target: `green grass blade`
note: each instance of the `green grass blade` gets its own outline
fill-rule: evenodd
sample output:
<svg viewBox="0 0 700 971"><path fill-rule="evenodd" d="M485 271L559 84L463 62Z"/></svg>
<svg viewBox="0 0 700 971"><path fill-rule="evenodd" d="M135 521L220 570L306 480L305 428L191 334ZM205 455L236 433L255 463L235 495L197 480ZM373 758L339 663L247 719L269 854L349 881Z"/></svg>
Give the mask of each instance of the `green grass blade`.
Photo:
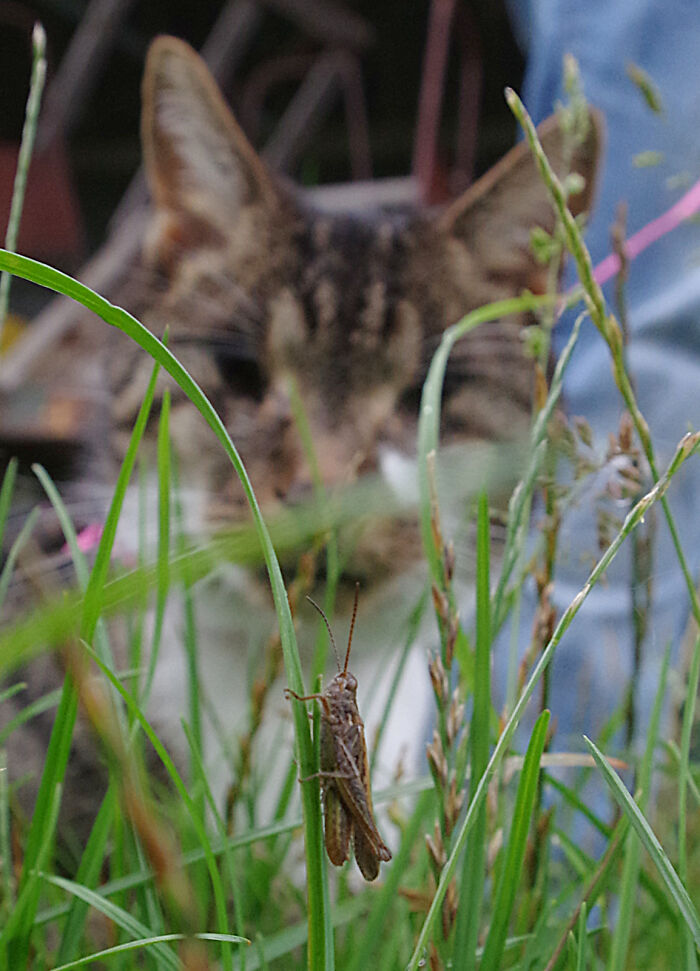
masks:
<svg viewBox="0 0 700 971"><path fill-rule="evenodd" d="M116 803L114 786L110 785L95 820L77 871L75 875L75 881L85 887L92 888L97 884L104 864L108 839L112 827ZM59 964L72 961L79 948L88 907L86 902L76 897L72 902L64 927L56 960Z"/></svg>
<svg viewBox="0 0 700 971"><path fill-rule="evenodd" d="M640 842L633 833L628 833L625 844L625 856L619 894L619 911L612 938L608 971L623 971L628 962L628 950L634 914L634 907L640 869ZM641 811L645 812L651 785L654 752L658 736L658 731L666 689L670 655L670 642L664 655L658 688L647 734L645 750L641 765L637 784L640 794L638 803Z"/></svg>
<svg viewBox="0 0 700 971"><path fill-rule="evenodd" d="M110 560L127 489L132 476L139 447L145 432L154 397L157 379L160 368L156 363L153 369L130 439L116 482L92 569L85 592L81 633L84 639L91 643L103 605L104 589L108 573Z"/></svg>
<svg viewBox="0 0 700 971"><path fill-rule="evenodd" d="M48 473L40 464L34 464L31 469L39 481L54 509L60 525L69 550L80 588L85 591L88 583L89 573L85 557L80 549L74 525L58 489Z"/></svg>
<svg viewBox="0 0 700 971"><path fill-rule="evenodd" d="M689 792L693 797L696 804L700 809L700 788L697 784L691 772L686 773L686 782ZM675 763L680 767L681 758L679 746L672 740L668 740L665 745L666 750Z"/></svg>
<svg viewBox="0 0 700 971"><path fill-rule="evenodd" d="M243 901L240 889L240 880L234 863L233 852L228 835L225 823L220 813L208 780L200 749L190 726L183 722L183 729L186 735L190 748L192 760L196 765L197 773L192 773L193 778L200 778L204 791L204 795L215 822L220 842L224 848L223 853L226 870L231 888L234 905L234 919L237 926L238 935L242 938L244 927L244 916ZM240 971L245 971L245 954L241 953Z"/></svg>
<svg viewBox="0 0 700 971"><path fill-rule="evenodd" d="M65 774L77 711L77 693L71 681L66 678L50 738L40 785L25 846L23 865L19 886L20 898L29 885L36 884L36 874L45 847L53 843L54 832L58 817L58 805L54 806L60 799L61 787ZM27 897L28 904L25 924L17 939L9 943L10 966L24 967L28 944L28 938L34 919L39 895L38 886L35 893Z"/></svg>
<svg viewBox="0 0 700 971"><path fill-rule="evenodd" d="M11 547L0 574L0 608L2 607L12 576L13 571L18 557L29 538L33 530L39 516L39 510L36 508L29 513L19 533Z"/></svg>
<svg viewBox="0 0 700 971"><path fill-rule="evenodd" d="M305 922L300 922L287 927L261 941L259 948L248 955L247 960L248 971L259 971L259 969L278 968L298 968L302 966L298 960L295 961L292 952L308 943L308 929ZM366 894L350 898L335 906L332 913L332 924L336 927L353 922L357 926L362 916L369 908Z"/></svg>
<svg viewBox="0 0 700 971"><path fill-rule="evenodd" d="M202 757L201 749L199 749L191 727L183 720L182 725L190 750L192 762L196 767L196 772L192 772L192 778L197 780L202 787L204 796L214 820L219 838L224 848L223 853L225 866L231 888L231 893L233 900L234 919L239 936L243 936L243 902L240 891L238 874L233 859L233 850L227 837L226 824L222 817L211 789ZM245 955L241 954L241 963L243 971L245 967ZM197 805L197 810L203 820L203 815Z"/></svg>
<svg viewBox="0 0 700 971"><path fill-rule="evenodd" d="M139 699L141 706L146 707L149 699L159 654L165 613L170 583L169 561L170 533L171 462L169 430L170 393L166 390L163 395L158 428L157 449L158 484L158 534L156 571L157 579L155 612L147 675L145 683Z"/></svg>
<svg viewBox="0 0 700 971"><path fill-rule="evenodd" d="M25 196L26 185L38 124L40 106L46 75L47 63L45 55L46 45L46 36L43 27L37 22L34 27L32 38L33 57L29 91L13 189L10 209L5 238L5 248L12 251L16 248ZM11 277L7 272L0 274L0 344L8 307Z"/></svg>
<svg viewBox="0 0 700 971"><path fill-rule="evenodd" d="M7 465L0 490L0 548L2 548L2 544L4 537L4 533L11 504L17 474L18 462L16 458L11 458Z"/></svg>
<svg viewBox="0 0 700 971"><path fill-rule="evenodd" d="M4 703L27 688L26 682L18 682L1 691L0 692L0 704ZM4 729L0 734L0 745L2 745L10 733Z"/></svg>
<svg viewBox="0 0 700 971"><path fill-rule="evenodd" d="M678 776L678 865L679 877L685 884L688 880L688 815L687 811L689 767L693 729L696 725L696 710L698 690L700 683L700 635L695 640L686 681L686 691L684 700L681 730L679 771ZM697 969L697 960L694 952L692 940L686 940L687 968Z"/></svg>
<svg viewBox="0 0 700 971"><path fill-rule="evenodd" d="M0 934L0 968L20 968L29 967L30 937L41 888L41 870L49 858L53 844L53 838L60 805L60 786L57 785L47 806L42 840L39 845L35 858L36 867L26 871L26 862L20 889L15 906Z"/></svg>
<svg viewBox="0 0 700 971"><path fill-rule="evenodd" d="M105 958L151 947L155 945L186 940L185 934L164 934L152 937L137 939L102 950L53 968L52 971L63 971L87 965L91 966L96 962ZM250 944L249 940L236 935L196 934L194 939L208 941L220 941L224 939L230 943L241 943Z"/></svg>
<svg viewBox="0 0 700 971"><path fill-rule="evenodd" d="M116 677L89 646L84 647L120 695L131 713L141 726L155 750L185 806L194 826L207 863L214 895L216 913L220 933L225 936L228 929L225 898L220 876L209 837L195 802L189 792L172 759L136 702ZM232 968L231 951L225 939L222 943L222 962L225 969Z"/></svg>
<svg viewBox="0 0 700 971"><path fill-rule="evenodd" d="M11 835L7 757L5 749L0 746L0 860L2 864L0 868L0 885L1 889L0 912L0 924L5 924L8 915L13 911L15 905L14 884L12 876L14 871Z"/></svg>
<svg viewBox="0 0 700 971"><path fill-rule="evenodd" d="M418 432L418 469L422 535L424 548L432 577L442 589L443 583L441 557L435 546L431 525L431 499L427 456L438 449L442 392L447 364L452 350L456 342L482 324L510 315L532 310L553 303L553 297L537 297L527 294L522 297L496 302L471 312L456 324L445 330L437 350L434 355L422 390Z"/></svg>
<svg viewBox="0 0 700 971"><path fill-rule="evenodd" d="M539 717L532 732L518 786L509 841L492 909L493 916L483 953L480 971L499 971L505 947L508 927L517 889L521 879L527 844L527 839L536 799L540 761L546 741L550 715L546 709Z"/></svg>
<svg viewBox="0 0 700 971"><path fill-rule="evenodd" d="M603 775L613 797L625 814L651 858L693 938L696 948L700 948L700 918L687 891L643 814L618 775L609 764L604 756L590 739L583 737Z"/></svg>
<svg viewBox="0 0 700 971"><path fill-rule="evenodd" d="M150 938L161 935L152 935L149 928L127 911L98 893L74 881L57 875L43 874L43 878L47 883L60 888L73 895L111 920L119 927L134 938ZM157 960L158 966L176 971L182 971L183 965L172 949L163 944L158 944L153 946L153 953Z"/></svg>
<svg viewBox="0 0 700 971"><path fill-rule="evenodd" d="M111 655L104 625L99 625L97 612L91 619L89 613L86 621L85 606L86 597L90 603L91 588L95 588L96 584L92 577L96 572L98 584L101 578L99 562L103 558L108 559L111 548L104 550L109 534L104 529L99 543L95 566L89 571L86 558L81 550L73 522L57 488L44 468L35 463L32 469L47 495L55 511L70 553L79 588L83 591L83 597L79 628L82 636L93 638L102 657L111 660ZM70 630L70 636L74 636L75 628ZM118 517L119 510L115 510L113 514Z"/></svg>
<svg viewBox="0 0 700 971"><path fill-rule="evenodd" d="M287 680L291 690L303 695L305 691L293 623L281 572L268 530L263 518L246 471L222 421L198 385L167 348L131 315L110 303L89 288L59 271L33 260L0 249L0 268L70 297L97 313L105 322L118 328L142 347L167 371L198 409L219 440L239 477L252 512L268 571L279 625ZM326 919L324 911L323 886L322 824L319 783L315 780L302 787L302 802L305 823L309 924L309 963L313 971L324 968L326 951ZM302 777L313 773L313 748L307 719L302 705L293 708L297 753Z"/></svg>
<svg viewBox="0 0 700 971"><path fill-rule="evenodd" d="M491 695L490 672L491 657L490 550L490 526L487 494L482 492L479 498L477 526L476 601L476 631L473 710L470 731L471 765L471 789L472 795L488 764L490 744ZM456 969L470 969L476 967L476 952L483 901L486 872L487 825L487 806L484 802L478 812L473 831L468 840L464 854L454 949L454 965Z"/></svg>
<svg viewBox="0 0 700 971"><path fill-rule="evenodd" d="M191 590L192 580L185 572L182 582L182 590L184 631L183 638L187 664L187 678L189 691L188 706L188 729L191 733L190 747L191 751L190 777L195 779L196 771L201 771L203 767L203 737L202 733L197 639L197 630L194 601ZM184 514L179 487L177 464L173 464L174 508L176 531L176 543L178 555L182 557L186 550L186 544L184 530Z"/></svg>
<svg viewBox="0 0 700 971"><path fill-rule="evenodd" d="M587 962L587 946L588 942L587 921L587 907L584 901L581 907L578 925L578 945L576 951L576 956L575 971L585 971Z"/></svg>
<svg viewBox="0 0 700 971"><path fill-rule="evenodd" d="M612 827L606 823L585 803L577 790L565 784L551 774L545 774L544 778L547 786L552 788L560 794L568 807L581 814L603 837L607 842L612 834Z"/></svg>

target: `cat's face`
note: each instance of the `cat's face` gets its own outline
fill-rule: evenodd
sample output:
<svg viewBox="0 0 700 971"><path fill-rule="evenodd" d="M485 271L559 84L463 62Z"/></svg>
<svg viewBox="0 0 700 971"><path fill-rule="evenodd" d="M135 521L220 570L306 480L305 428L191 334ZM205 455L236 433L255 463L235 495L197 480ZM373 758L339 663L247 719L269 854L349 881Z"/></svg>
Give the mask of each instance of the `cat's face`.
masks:
<svg viewBox="0 0 700 971"><path fill-rule="evenodd" d="M307 417L321 477L326 485L346 484L367 473L406 468L398 459L415 454L419 394L432 356L446 327L483 303L544 289L546 270L532 258L529 235L535 226L553 229L553 212L525 145L520 145L444 212L329 211L312 192L299 192L272 176L246 140L200 58L182 41L162 36L150 48L143 83L142 142L152 205L140 260L108 296L131 311L159 337L167 330L169 345L214 403L243 459L259 499L265 507L299 502L310 492L312 474L292 406L295 393ZM455 346L445 376L441 441L462 443L514 436L526 426L533 375L520 338L524 317L485 324ZM36 372L35 383L63 383L70 397L90 371L98 389L99 407L79 408L93 453L120 461L151 374L151 358L120 334L104 356L107 374L96 373L94 345L109 342L100 323L90 319L84 354L75 336L47 350ZM224 452L192 405L174 387L171 430L184 480L198 489L204 519L211 524L237 519L246 503ZM585 189L570 201L574 213L588 207L600 138L594 118L587 140L574 151L570 166L584 177ZM556 170L562 168L563 144L555 120L541 127L542 142ZM390 566L391 543L383 550L363 551Z"/></svg>
<svg viewBox="0 0 700 971"><path fill-rule="evenodd" d="M325 484L346 483L360 474L380 468L383 454L414 451L418 399L429 362L444 329L470 310L492 300L543 289L545 271L532 258L529 243L532 226L553 227L552 212L526 150L521 146L446 211L439 214L329 213L314 208L311 196L297 194L273 178L245 139L200 58L182 41L160 37L151 47L144 76L142 138L154 213L145 244L143 280L129 307L159 336L168 328L169 344L218 408L250 472L256 492L264 503L297 501L310 489L311 474L291 408L292 381L305 410ZM518 333L523 320L510 320L484 326L454 352L447 374L443 432L447 439L487 439L516 433L528 411L532 375ZM205 486L218 510L242 501L228 463L188 402L175 392L172 431L186 469ZM110 359L114 434L126 438L140 404L152 365L142 352L124 341ZM598 146L594 126L572 161L588 187L571 201L575 212L587 206ZM561 139L555 124L543 131L544 144L556 167L561 162Z"/></svg>

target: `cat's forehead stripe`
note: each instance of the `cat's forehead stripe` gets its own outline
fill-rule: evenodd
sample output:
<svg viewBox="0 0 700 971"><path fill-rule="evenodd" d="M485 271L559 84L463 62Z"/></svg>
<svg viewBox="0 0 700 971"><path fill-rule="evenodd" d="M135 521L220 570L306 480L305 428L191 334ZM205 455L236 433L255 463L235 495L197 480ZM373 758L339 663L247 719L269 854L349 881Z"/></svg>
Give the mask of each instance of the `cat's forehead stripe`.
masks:
<svg viewBox="0 0 700 971"><path fill-rule="evenodd" d="M319 335L330 334L334 323L341 327L351 346L373 347L387 325L389 309L396 296L398 269L401 261L398 252L401 240L397 225L390 218L362 219L345 216L333 218L324 215L313 217L303 250L302 286L309 292L313 316L311 323L318 328Z"/></svg>
<svg viewBox="0 0 700 971"><path fill-rule="evenodd" d="M314 291L314 301L318 324L318 330L321 335L329 335L339 312L339 294L330 276L321 278Z"/></svg>

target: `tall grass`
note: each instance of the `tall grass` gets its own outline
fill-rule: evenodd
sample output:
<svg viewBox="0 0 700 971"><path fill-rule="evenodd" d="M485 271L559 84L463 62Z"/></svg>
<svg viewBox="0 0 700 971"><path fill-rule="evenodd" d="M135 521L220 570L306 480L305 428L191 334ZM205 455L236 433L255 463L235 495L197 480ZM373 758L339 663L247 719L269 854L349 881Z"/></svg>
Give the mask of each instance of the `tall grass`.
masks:
<svg viewBox="0 0 700 971"><path fill-rule="evenodd" d="M556 783L559 809L546 809L539 792L556 786L547 773L557 760L547 753L549 712L540 712L521 759L513 746L525 709L575 615L651 507L660 502L674 537L679 534L663 495L680 468L698 449L700 434L686 433L666 471L657 470L653 444L626 370L619 329L593 279L581 235L566 207L566 192L549 168L522 105L511 95L563 224L565 242L579 266L583 289L577 293L609 347L617 383L652 471L654 487L636 500L577 595L559 618L502 724L493 710L490 655L494 638L515 602L525 576L524 539L549 440L548 429L579 326L559 361L533 428L526 468L509 504L504 555L496 567L490 551L488 498L482 493L477 505L476 622L473 632L459 615L451 538L443 535L439 493L441 387L452 348L469 330L510 313L556 306L556 296L523 297L480 309L444 333L423 389L417 447L422 535L437 624L428 666L437 707L426 778L403 780L373 799L392 824L393 858L376 884L359 887L345 873L331 881L323 847L317 743L302 705L293 705L294 742L289 738L288 770L271 822L233 831L213 793L202 751L198 659L205 650L191 603L187 613L189 712L182 712L190 745L188 780L153 728L146 708L153 667L143 670L138 637L144 601L154 600L156 623L149 655L153 666L167 603L227 561L267 567L288 687L307 694L278 552L312 547L328 536L327 563L332 588L341 568L335 527L386 508L386 493L356 489L330 502L318 478L315 500L307 509L266 522L236 447L208 399L170 350L127 313L55 268L0 250L0 269L69 296L138 343L154 362L153 377L134 428L92 567L80 552L73 525L54 484L40 467L35 472L56 510L73 557L79 587L17 617L0 634L0 670L6 678L42 650L61 649L68 673L57 706L36 808L26 827L10 823L13 794L0 765L1 967L291 968L524 968L651 967L671 955L696 968L700 926L696 903L700 879L696 829L698 768L691 760L691 732L700 663L700 646L695 644L677 760L665 759L656 742L667 684L665 667L633 796L593 741L584 771L598 771L620 810L609 825L575 788ZM168 372L215 434L245 492L254 522L196 549L179 532L177 465L170 451L168 398L161 409L158 440L159 537L157 558L120 575L110 561L127 485L133 477L159 370ZM91 832L69 873L56 836L61 798L80 703L103 749L109 783ZM549 817L568 804L594 821L605 844L598 859L589 857ZM131 672L120 671L110 648L109 618L118 613L134 633ZM678 798L658 816L649 795L654 771L661 763ZM0 587L4 591L35 522L30 519L7 559ZM9 465L0 494L0 533L4 527L14 486L15 466ZM295 399L296 420L313 468L313 447L301 401ZM690 610L699 616L693 583L678 541L678 567L687 579ZM409 631L415 632L423 604L405 604ZM304 839L306 868L300 877L291 851ZM149 752L155 752L168 786L151 776ZM245 794L253 821L260 794L252 784ZM294 793L297 774L306 780Z"/></svg>

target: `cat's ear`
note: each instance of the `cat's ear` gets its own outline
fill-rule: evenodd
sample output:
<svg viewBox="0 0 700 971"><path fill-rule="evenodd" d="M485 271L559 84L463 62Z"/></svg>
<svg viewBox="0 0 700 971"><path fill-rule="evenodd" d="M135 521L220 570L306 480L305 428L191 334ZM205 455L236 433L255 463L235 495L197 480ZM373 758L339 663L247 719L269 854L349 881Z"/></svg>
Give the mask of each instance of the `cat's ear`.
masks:
<svg viewBox="0 0 700 971"><path fill-rule="evenodd" d="M526 288L541 293L546 287L547 268L534 259L530 243L532 229L539 226L551 233L555 224L554 210L527 144L521 142L448 208L437 221L440 229L452 239L464 244L474 260L486 291L491 283L495 293L483 292L484 302L503 296L503 286L515 294ZM587 136L570 154L567 162L565 140L555 115L539 126L538 133L545 153L558 176L573 172L583 177L583 187L567 201L574 216L589 210L594 191L602 139L602 120L598 112L590 109Z"/></svg>
<svg viewBox="0 0 700 971"><path fill-rule="evenodd" d="M152 43L147 56L142 91L142 141L147 178L156 210L156 220L149 237L149 250L155 247L161 257L180 248L212 243L230 233L244 208L253 207L272 212L279 203L278 189L237 123L203 61L188 44L173 37L161 36Z"/></svg>

